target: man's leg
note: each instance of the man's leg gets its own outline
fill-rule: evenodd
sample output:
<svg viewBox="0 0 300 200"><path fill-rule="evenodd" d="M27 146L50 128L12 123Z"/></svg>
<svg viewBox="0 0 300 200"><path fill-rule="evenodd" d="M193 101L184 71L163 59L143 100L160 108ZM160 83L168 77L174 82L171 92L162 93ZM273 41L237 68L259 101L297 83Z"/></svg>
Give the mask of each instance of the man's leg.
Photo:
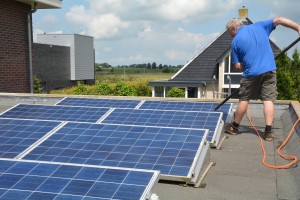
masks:
<svg viewBox="0 0 300 200"><path fill-rule="evenodd" d="M263 101L264 107L264 112L265 124L271 126L272 126L273 122L275 109L274 110L274 105L272 101Z"/></svg>
<svg viewBox="0 0 300 200"><path fill-rule="evenodd" d="M274 105L272 101L263 101L264 105L264 114L266 127L265 128L265 132L264 139L267 141L272 141L274 138L273 134L271 133L272 123L273 125L274 114L275 110Z"/></svg>
<svg viewBox="0 0 300 200"><path fill-rule="evenodd" d="M274 102L275 102L277 98L276 75L276 71L272 71L264 74L262 76L263 79L261 93L261 98L263 102L264 106L264 115L266 127L265 128L265 132L264 139L267 141L271 141L274 139L273 135L271 131L272 125L273 123L275 110L273 101Z"/></svg>
<svg viewBox="0 0 300 200"><path fill-rule="evenodd" d="M239 103L236 111L235 114L234 122L238 124L240 124L241 121L243 117L247 111L249 101L239 101Z"/></svg>
<svg viewBox="0 0 300 200"><path fill-rule="evenodd" d="M238 134L238 128L241 121L243 117L247 110L249 101L242 101L240 100L236 111L234 117L234 121L230 124L228 124L225 128L225 133L232 134L230 135L234 135Z"/></svg>

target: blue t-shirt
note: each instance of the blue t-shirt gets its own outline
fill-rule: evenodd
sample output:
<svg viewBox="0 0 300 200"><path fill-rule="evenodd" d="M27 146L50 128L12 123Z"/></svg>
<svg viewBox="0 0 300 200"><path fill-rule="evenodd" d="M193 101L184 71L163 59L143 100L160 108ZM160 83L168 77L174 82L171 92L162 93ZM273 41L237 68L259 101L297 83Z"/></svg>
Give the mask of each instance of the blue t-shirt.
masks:
<svg viewBox="0 0 300 200"><path fill-rule="evenodd" d="M251 77L255 76L271 71L276 70L276 66L274 56L270 44L269 40L269 36L275 28L273 20L266 20L249 25L245 25L239 28L232 42L232 63L234 64L239 62L243 65L244 69L242 76L247 77Z"/></svg>

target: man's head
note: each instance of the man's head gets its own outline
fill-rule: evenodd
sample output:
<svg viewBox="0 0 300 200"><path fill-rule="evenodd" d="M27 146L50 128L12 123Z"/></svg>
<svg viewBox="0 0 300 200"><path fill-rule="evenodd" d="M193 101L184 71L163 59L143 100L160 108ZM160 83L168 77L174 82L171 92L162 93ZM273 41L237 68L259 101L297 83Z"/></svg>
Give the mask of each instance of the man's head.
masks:
<svg viewBox="0 0 300 200"><path fill-rule="evenodd" d="M226 28L229 34L233 37L236 35L237 31L240 27L244 25L243 22L239 19L231 19L231 21L230 19L226 25Z"/></svg>

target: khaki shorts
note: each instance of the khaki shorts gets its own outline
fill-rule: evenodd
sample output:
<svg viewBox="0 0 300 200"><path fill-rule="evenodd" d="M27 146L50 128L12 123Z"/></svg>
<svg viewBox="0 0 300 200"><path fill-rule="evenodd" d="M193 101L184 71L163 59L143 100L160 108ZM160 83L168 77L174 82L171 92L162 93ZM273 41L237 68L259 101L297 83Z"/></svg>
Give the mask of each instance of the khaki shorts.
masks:
<svg viewBox="0 0 300 200"><path fill-rule="evenodd" d="M259 99L263 101L270 101L275 102L277 98L276 76L276 75L276 71L272 71L265 73L258 76L248 78L243 76L240 82L240 87L239 92L240 100L243 101L255 100Z"/></svg>

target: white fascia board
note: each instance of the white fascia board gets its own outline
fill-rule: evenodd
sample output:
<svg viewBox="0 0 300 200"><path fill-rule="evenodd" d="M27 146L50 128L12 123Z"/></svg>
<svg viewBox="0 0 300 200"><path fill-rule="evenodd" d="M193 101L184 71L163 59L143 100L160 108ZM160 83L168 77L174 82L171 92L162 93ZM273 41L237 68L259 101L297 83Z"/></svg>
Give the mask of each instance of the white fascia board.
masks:
<svg viewBox="0 0 300 200"><path fill-rule="evenodd" d="M61 8L62 6L62 0L15 0L32 6L33 9L33 5L36 4L36 8L39 9L44 9Z"/></svg>

